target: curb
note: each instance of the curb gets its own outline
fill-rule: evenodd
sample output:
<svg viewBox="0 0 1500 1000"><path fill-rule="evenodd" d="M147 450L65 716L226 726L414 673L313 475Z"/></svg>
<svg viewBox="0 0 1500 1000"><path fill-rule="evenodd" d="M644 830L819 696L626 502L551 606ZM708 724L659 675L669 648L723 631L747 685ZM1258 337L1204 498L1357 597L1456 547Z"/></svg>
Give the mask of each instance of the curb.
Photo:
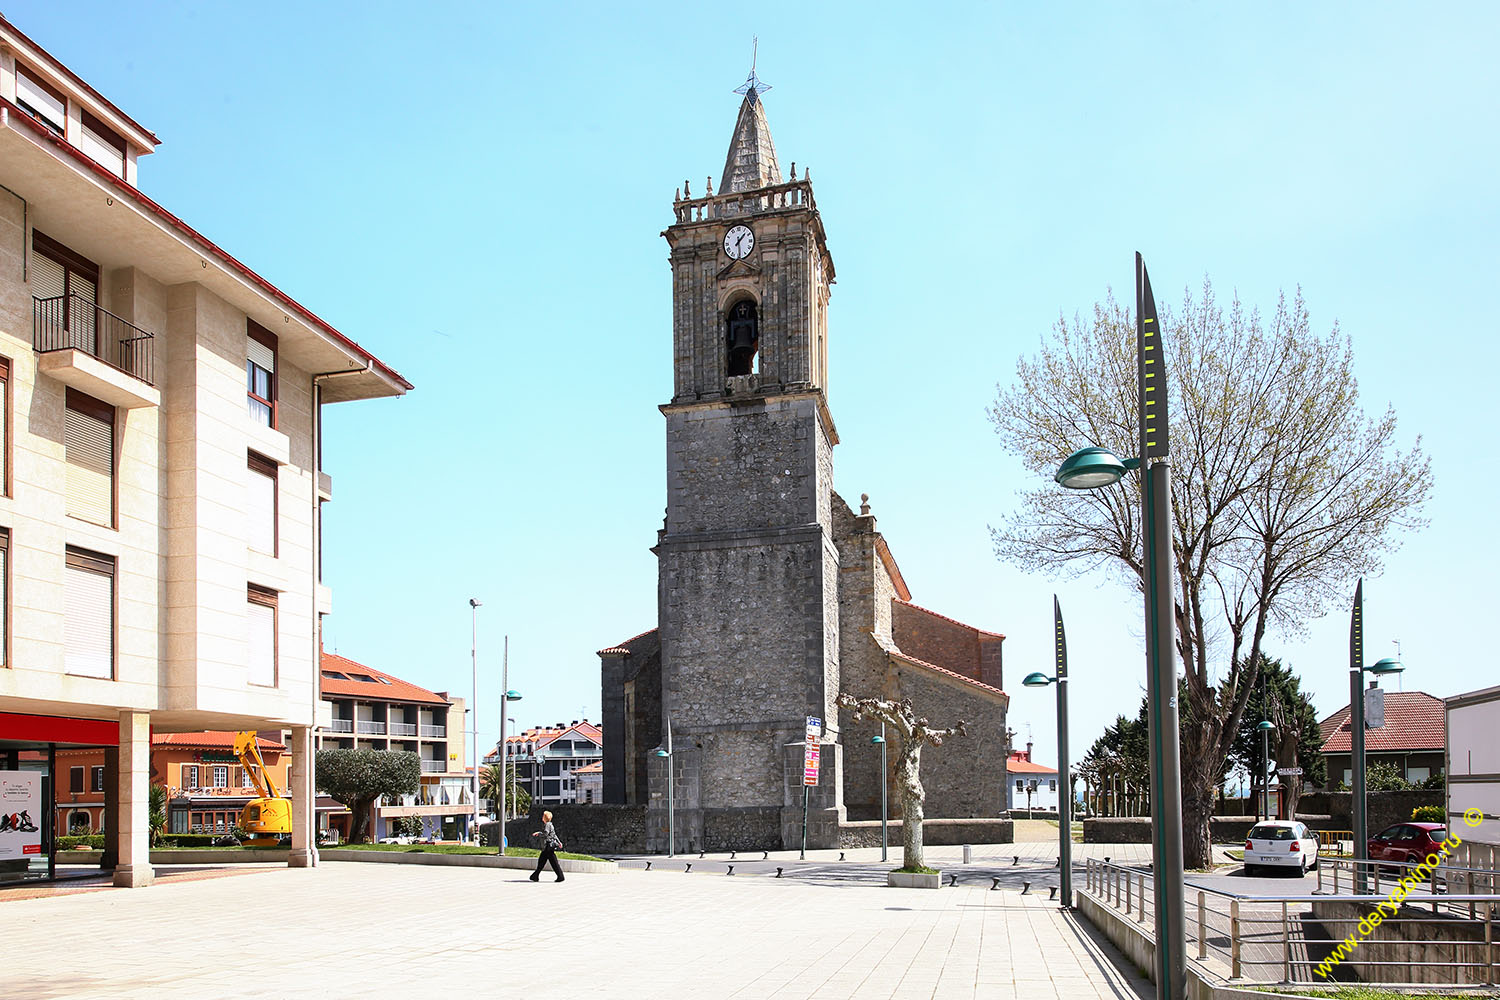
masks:
<svg viewBox="0 0 1500 1000"><path fill-rule="evenodd" d="M321 861L362 862L533 870L536 862L536 858L490 855L435 854L413 852L396 852L325 848L318 852ZM611 861L585 861L559 858L558 861L564 872L599 874L620 872L618 864Z"/></svg>

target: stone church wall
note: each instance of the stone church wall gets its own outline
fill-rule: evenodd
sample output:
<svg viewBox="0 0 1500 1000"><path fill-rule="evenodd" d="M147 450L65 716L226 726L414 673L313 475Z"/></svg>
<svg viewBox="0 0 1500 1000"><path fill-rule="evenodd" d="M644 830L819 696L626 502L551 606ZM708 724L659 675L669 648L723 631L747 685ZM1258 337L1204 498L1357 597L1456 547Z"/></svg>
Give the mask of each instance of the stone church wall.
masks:
<svg viewBox="0 0 1500 1000"><path fill-rule="evenodd" d="M922 754L921 779L927 793L924 811L926 817L957 818L995 817L1007 814L1004 790L1006 774L1005 706L982 695L964 690L963 682L936 676L918 667L896 667L900 689L936 727L947 728L962 720L968 722L969 735L952 737L939 747L925 747Z"/></svg>

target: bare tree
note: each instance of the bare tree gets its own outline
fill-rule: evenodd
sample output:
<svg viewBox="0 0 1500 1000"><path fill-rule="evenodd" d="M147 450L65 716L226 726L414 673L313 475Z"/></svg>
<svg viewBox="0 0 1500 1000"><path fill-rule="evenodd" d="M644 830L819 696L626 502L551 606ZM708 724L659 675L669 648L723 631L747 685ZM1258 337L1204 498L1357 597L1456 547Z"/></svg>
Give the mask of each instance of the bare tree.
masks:
<svg viewBox="0 0 1500 1000"><path fill-rule="evenodd" d="M1359 575L1372 575L1406 534L1425 525L1421 511L1431 491L1431 472L1418 440L1404 453L1396 445L1396 418L1390 409L1373 421L1360 409L1350 342L1334 328L1326 337L1315 336L1300 292L1290 304L1282 295L1268 321L1236 301L1222 310L1206 280L1199 298L1186 294L1180 315L1161 314L1170 394L1177 648L1185 689L1182 765L1185 862L1191 867L1207 867L1213 797L1254 681L1268 627L1296 635ZM999 558L1068 575L1110 565L1139 590L1144 575L1138 477L1128 477L1110 488L1073 491L1054 487L1050 477L1065 455L1085 445L1101 445L1129 457L1137 447L1135 339L1133 317L1111 297L1095 308L1091 323L1061 320L1036 358L1019 360L1015 385L999 388L990 416L1000 439L1046 484L1023 494L1019 508L991 532Z"/></svg>
<svg viewBox="0 0 1500 1000"><path fill-rule="evenodd" d="M939 746L949 736L967 734L967 723L961 720L950 729L933 729L928 719L916 717L910 698L897 702L840 693L837 699L838 706L852 710L852 719L857 722L867 716L886 723L900 735L901 743L896 766L897 790L901 800L903 847L903 869L923 868L923 826L925 793L919 775L921 749L925 745Z"/></svg>

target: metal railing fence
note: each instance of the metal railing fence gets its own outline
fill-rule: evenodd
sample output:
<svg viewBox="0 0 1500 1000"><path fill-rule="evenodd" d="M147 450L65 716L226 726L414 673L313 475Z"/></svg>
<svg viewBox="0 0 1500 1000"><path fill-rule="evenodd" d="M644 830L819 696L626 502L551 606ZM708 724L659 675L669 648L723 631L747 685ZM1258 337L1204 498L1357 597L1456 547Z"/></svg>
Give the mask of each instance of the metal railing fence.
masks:
<svg viewBox="0 0 1500 1000"><path fill-rule="evenodd" d="M1493 985L1500 983L1500 946L1496 925L1500 923L1500 894L1408 893L1400 906L1392 905L1390 894L1340 895L1331 894L1252 896L1223 891L1186 882L1186 953L1212 974L1245 982L1324 986L1354 977L1361 982L1388 985L1434 984ZM1154 938L1153 877L1149 869L1087 860L1083 891ZM1384 903L1379 926L1388 930L1365 941L1360 922ZM1327 960L1343 951L1336 962Z"/></svg>
<svg viewBox="0 0 1500 1000"><path fill-rule="evenodd" d="M154 351L154 335L105 310L96 303L76 294L34 299L34 348L39 354L76 348L149 385L153 385Z"/></svg>

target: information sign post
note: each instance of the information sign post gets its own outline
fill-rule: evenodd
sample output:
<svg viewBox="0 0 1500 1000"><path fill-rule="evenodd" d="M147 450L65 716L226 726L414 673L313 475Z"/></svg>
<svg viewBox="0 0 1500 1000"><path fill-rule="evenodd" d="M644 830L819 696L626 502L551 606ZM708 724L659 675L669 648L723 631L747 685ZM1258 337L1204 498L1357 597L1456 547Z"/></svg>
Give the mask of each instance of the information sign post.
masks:
<svg viewBox="0 0 1500 1000"><path fill-rule="evenodd" d="M818 784L822 723L820 718L807 716L804 745L804 805L800 859L805 860L806 855L809 800L809 788Z"/></svg>

